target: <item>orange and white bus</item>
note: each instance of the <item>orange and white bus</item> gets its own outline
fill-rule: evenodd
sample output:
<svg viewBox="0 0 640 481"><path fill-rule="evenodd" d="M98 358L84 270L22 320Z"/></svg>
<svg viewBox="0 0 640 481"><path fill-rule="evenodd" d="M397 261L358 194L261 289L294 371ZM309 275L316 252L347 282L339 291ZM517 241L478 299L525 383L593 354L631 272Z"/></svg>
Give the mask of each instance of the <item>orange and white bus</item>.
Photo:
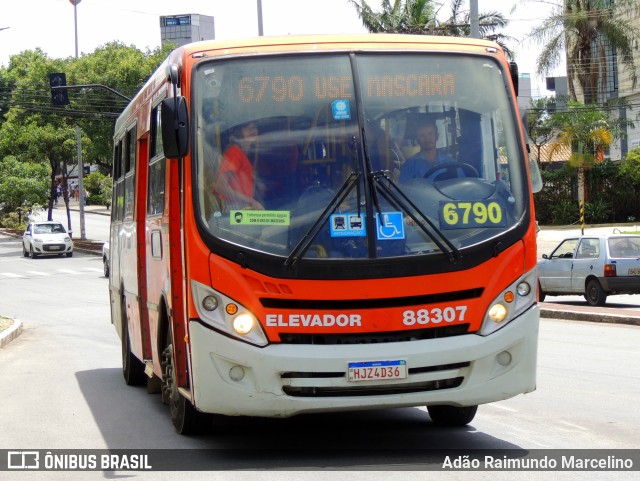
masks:
<svg viewBox="0 0 640 481"><path fill-rule="evenodd" d="M472 421L478 406L535 390L539 312L536 299L536 235L531 168L516 99L517 72L497 44L475 39L381 34L345 36L297 36L194 43L175 49L117 119L113 163L114 191L111 242L110 294L112 321L122 341L123 371L127 384L147 383L149 389L161 392L177 431L186 434L198 428L207 414L287 417L302 413L425 406L434 423L459 426Z"/></svg>

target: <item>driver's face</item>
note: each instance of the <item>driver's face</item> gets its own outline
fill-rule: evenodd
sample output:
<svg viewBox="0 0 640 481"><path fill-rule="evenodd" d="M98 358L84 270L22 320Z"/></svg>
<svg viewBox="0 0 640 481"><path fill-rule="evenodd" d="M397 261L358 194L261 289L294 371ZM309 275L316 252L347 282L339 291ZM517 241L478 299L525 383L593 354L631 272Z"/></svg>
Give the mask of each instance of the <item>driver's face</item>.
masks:
<svg viewBox="0 0 640 481"><path fill-rule="evenodd" d="M437 141L438 135L437 130L432 126L430 125L419 128L417 132L416 140L418 144L423 151L435 149Z"/></svg>

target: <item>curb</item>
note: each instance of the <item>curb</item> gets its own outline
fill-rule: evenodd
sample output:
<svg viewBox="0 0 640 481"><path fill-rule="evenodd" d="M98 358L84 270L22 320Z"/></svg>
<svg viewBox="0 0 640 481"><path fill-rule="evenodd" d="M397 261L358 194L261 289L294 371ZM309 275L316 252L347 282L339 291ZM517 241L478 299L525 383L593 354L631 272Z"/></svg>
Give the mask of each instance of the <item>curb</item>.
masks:
<svg viewBox="0 0 640 481"><path fill-rule="evenodd" d="M23 326L22 322L16 319L10 319L13 321L13 325L7 329L0 332L0 348L4 348L7 344L16 338L21 334L23 330Z"/></svg>
<svg viewBox="0 0 640 481"><path fill-rule="evenodd" d="M606 323L632 325L640 326L640 318L632 316L628 314L616 314L604 311L592 312L586 312L568 309L564 306L555 305L555 306L540 307L540 318L562 319L571 320Z"/></svg>

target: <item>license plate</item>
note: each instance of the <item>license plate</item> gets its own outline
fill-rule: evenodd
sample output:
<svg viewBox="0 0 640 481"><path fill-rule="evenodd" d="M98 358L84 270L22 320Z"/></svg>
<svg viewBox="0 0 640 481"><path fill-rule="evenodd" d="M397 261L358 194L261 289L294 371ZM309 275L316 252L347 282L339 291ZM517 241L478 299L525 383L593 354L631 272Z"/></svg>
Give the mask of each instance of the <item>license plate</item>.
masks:
<svg viewBox="0 0 640 481"><path fill-rule="evenodd" d="M628 275L631 276L640 276L640 268L630 268L628 271Z"/></svg>
<svg viewBox="0 0 640 481"><path fill-rule="evenodd" d="M405 360L390 360L388 361L352 362L348 366L348 381L357 382L362 381L379 380L402 379L407 377L407 366Z"/></svg>
<svg viewBox="0 0 640 481"><path fill-rule="evenodd" d="M52 245L54 246L49 246L49 250L53 251L56 250L60 250L61 248L61 247L57 245Z"/></svg>

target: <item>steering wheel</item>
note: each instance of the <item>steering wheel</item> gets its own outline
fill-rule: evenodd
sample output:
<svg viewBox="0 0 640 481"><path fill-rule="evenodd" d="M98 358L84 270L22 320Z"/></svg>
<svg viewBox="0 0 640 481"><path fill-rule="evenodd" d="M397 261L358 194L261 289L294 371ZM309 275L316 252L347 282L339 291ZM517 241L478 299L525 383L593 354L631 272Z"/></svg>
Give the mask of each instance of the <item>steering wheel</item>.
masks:
<svg viewBox="0 0 640 481"><path fill-rule="evenodd" d="M470 164L462 162L444 162L446 163L439 164L433 167L426 172L423 177L428 178L436 172L443 171L443 172L435 176L433 180L439 180L450 179L458 177L458 169L462 170L466 177L479 177L479 174L475 167ZM438 179L444 175L445 175L444 179Z"/></svg>

